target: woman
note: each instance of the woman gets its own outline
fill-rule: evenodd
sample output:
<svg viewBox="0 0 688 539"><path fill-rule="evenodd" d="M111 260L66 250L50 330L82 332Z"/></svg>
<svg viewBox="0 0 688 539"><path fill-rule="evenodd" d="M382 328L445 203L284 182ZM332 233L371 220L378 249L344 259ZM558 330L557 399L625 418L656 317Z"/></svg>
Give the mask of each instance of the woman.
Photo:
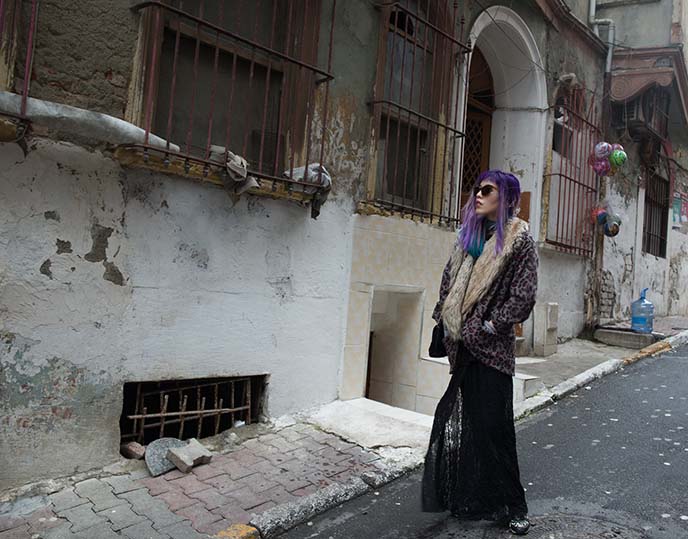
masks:
<svg viewBox="0 0 688 539"><path fill-rule="evenodd" d="M512 376L515 370L515 340L514 325L527 319L535 303L538 259L535 245L526 223L517 217L520 200L520 183L514 175L497 170L481 173L472 195L463 210L462 224L454 251L443 273L439 301L432 316L444 332L443 342L450 364L451 381L437 407L423 477L423 510L435 512L448 510L458 518L499 520L514 534L525 535L530 528L524 491L520 481L513 416Z"/></svg>

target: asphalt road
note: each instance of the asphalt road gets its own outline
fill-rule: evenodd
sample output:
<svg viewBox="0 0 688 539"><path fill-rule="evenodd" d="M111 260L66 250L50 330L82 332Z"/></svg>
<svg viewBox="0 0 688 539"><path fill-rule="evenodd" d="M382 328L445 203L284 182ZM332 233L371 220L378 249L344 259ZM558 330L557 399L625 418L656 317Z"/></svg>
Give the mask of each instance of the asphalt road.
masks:
<svg viewBox="0 0 688 539"><path fill-rule="evenodd" d="M528 536L532 539L688 539L688 346L659 357L644 360L595 382L519 424L517 430L521 473L534 526ZM488 522L461 522L445 514L427 514L419 511L419 485L421 474L417 472L323 514L283 535L283 539L395 539L416 538L489 539L514 536Z"/></svg>

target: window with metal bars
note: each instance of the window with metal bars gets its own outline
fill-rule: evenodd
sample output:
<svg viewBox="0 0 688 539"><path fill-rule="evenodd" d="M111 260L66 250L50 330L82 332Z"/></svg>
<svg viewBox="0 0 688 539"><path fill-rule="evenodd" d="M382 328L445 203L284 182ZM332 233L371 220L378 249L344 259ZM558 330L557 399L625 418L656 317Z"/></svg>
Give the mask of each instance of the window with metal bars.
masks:
<svg viewBox="0 0 688 539"><path fill-rule="evenodd" d="M669 218L670 198L670 182L659 174L655 172L649 171L646 187L644 213L643 240L643 252L666 259L667 245L667 235Z"/></svg>
<svg viewBox="0 0 688 539"><path fill-rule="evenodd" d="M548 202L546 207L547 221L547 229L546 242L559 251L590 257L593 248L594 226L589 217L591 209L597 200L599 180L588 161L595 144L600 136L593 99L588 106L585 101L585 94L583 88L559 93L554 107L551 173L547 176Z"/></svg>
<svg viewBox="0 0 688 539"><path fill-rule="evenodd" d="M377 128L377 170L375 188L375 201L384 207L441 221L452 222L456 220L458 192L458 141L463 135L458 128L458 96L457 87L459 60L468 49L457 38L457 3L444 0L403 0L380 5L381 31L375 98L373 102Z"/></svg>
<svg viewBox="0 0 688 539"><path fill-rule="evenodd" d="M140 122L146 130L147 138L151 132L168 142L164 149L145 143L145 151L164 152L166 159L177 157L187 162L209 165L223 164L229 152L245 157L251 175L283 182L286 176L292 177L294 168L323 160L327 106L327 84L332 78L328 71L318 66L318 52L326 51L324 57L331 59L334 8L323 13L321 0L201 0L190 2L179 0L148 0L135 3L133 9L143 12L146 36L144 40L143 67L146 79L140 114ZM321 46L320 25L330 28L329 45Z"/></svg>

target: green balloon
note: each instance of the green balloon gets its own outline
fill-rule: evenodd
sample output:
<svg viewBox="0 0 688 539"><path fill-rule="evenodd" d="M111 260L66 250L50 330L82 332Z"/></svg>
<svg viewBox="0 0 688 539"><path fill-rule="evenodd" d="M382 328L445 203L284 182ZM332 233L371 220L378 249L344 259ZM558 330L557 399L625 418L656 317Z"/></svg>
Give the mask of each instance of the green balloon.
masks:
<svg viewBox="0 0 688 539"><path fill-rule="evenodd" d="M612 166L618 168L624 165L627 159L627 154L622 150L614 150L610 156L609 161Z"/></svg>

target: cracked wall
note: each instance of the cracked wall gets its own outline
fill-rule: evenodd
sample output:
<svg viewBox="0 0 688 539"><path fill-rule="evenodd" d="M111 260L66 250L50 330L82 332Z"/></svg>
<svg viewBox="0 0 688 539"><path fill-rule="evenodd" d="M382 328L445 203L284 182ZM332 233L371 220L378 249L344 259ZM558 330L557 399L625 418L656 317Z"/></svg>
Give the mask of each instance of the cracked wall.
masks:
<svg viewBox="0 0 688 539"><path fill-rule="evenodd" d="M262 374L271 374L267 414L278 415L328 402L336 398L349 271L351 208L330 200L315 222L304 208L281 201L247 198L234 204L221 189L155 173L123 169L107 156L68 144L33 139L26 157L17 145L4 145L0 151L0 365L3 391L0 400L0 460L15 464L0 468L0 485L8 487L106 465L118 459L122 384L128 381ZM307 383L310 391L297 391Z"/></svg>

